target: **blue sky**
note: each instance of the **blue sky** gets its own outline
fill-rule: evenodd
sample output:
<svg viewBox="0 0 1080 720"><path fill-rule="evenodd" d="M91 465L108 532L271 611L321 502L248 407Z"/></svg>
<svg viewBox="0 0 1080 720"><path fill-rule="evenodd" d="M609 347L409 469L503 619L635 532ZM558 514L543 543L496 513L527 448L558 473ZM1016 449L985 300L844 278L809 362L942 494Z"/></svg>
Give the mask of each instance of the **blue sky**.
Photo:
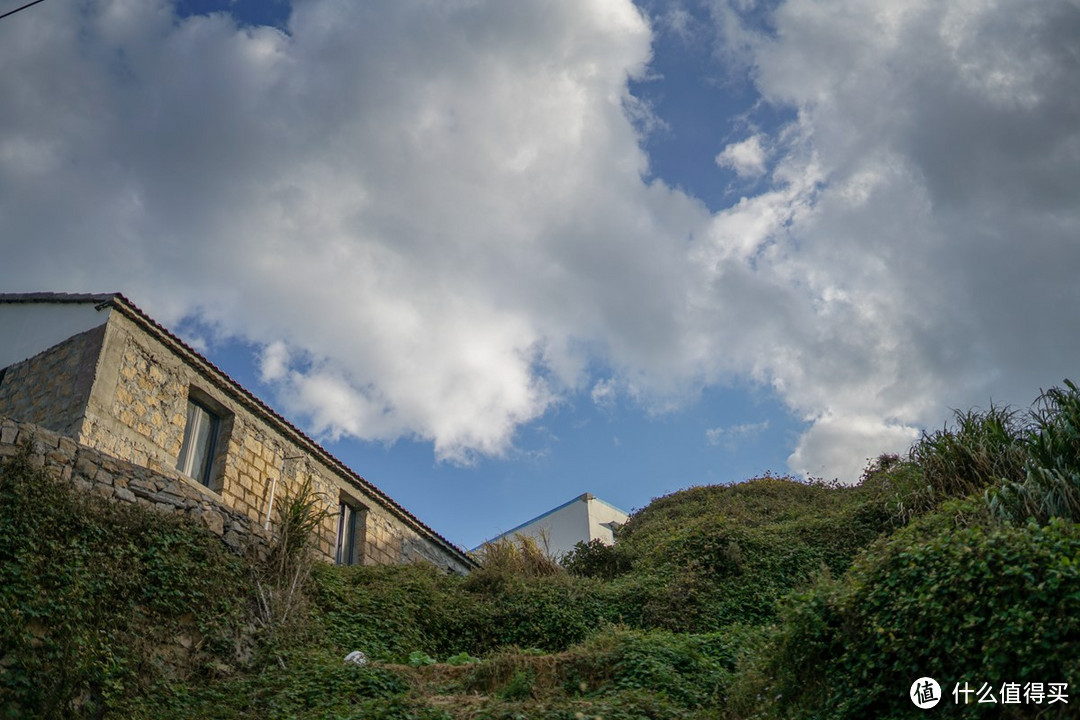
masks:
<svg viewBox="0 0 1080 720"><path fill-rule="evenodd" d="M449 538L470 549L492 537L587 491L628 511L643 508L651 499L693 485L737 482L767 473L787 474L786 458L805 424L793 418L776 398L765 392L735 388L707 388L698 400L676 411L653 415L621 400L599 406L589 394L575 393L537 420L518 429L512 448L502 457L480 457L468 465L436 461L430 442L404 438L390 444L346 438L334 441L323 438L323 444L346 463ZM204 348L204 352L236 380L261 397L273 397L273 387L262 383L251 361L253 347L225 340ZM209 330L189 321L181 327L189 338L205 337Z"/></svg>
<svg viewBox="0 0 1080 720"><path fill-rule="evenodd" d="M436 529L468 547L586 491L629 510L683 486L745 479L767 471L856 481L868 457L905 449L924 428L940 427L957 407L1031 403L1040 389L1074 376L1080 349L1080 205L1080 107L1075 98L1080 8L1067 0L910 0L556 0L360 3L327 0L48 1L0 22L0 290L122 291Z"/></svg>

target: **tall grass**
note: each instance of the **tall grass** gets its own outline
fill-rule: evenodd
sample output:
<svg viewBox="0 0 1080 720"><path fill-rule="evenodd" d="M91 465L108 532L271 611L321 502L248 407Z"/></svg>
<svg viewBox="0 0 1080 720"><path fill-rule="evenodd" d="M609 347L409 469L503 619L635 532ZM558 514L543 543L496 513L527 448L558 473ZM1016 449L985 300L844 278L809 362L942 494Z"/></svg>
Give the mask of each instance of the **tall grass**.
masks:
<svg viewBox="0 0 1080 720"><path fill-rule="evenodd" d="M887 501L894 524L899 526L907 524L915 517L935 509L945 500L969 496L1005 482L1023 479L1027 460L1024 416L1017 410L992 406L987 410L955 411L952 424L931 433L925 433L911 448L906 459L884 455L864 474L864 482L880 484L890 496Z"/></svg>
<svg viewBox="0 0 1080 720"><path fill-rule="evenodd" d="M476 553L482 566L481 574L494 574L517 577L542 577L563 573L563 569L546 548L546 542L527 535L515 534L512 538L506 537L484 544Z"/></svg>
<svg viewBox="0 0 1080 720"><path fill-rule="evenodd" d="M1080 521L1080 390L1075 383L1066 379L1064 388L1052 388L1041 395L1032 413L1033 425L1024 439L1027 460L1023 480L1003 483L1001 487L989 489L985 495L990 511L999 519L1008 522L1022 522L1030 519L1045 525L1052 517L1061 517L1075 522Z"/></svg>

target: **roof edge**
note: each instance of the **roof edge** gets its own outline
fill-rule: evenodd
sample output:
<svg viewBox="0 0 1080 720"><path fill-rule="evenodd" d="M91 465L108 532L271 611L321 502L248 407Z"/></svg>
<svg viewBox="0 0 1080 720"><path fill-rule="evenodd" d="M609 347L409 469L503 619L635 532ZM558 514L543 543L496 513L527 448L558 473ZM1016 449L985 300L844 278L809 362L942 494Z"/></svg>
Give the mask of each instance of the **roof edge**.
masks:
<svg viewBox="0 0 1080 720"><path fill-rule="evenodd" d="M118 293L70 293L38 292L36 293L0 293L0 304L39 303L69 304L80 303L87 303L100 304L109 302L117 297L123 297Z"/></svg>

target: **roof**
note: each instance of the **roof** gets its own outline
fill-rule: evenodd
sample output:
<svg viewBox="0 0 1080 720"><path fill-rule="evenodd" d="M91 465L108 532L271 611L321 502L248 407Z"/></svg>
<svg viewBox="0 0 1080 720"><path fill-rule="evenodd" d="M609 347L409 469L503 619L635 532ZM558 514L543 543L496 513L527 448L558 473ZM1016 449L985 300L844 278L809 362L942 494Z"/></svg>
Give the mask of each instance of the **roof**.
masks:
<svg viewBox="0 0 1080 720"><path fill-rule="evenodd" d="M267 418L300 445L330 466L341 472L347 479L383 502L389 511L422 535L434 540L457 556L468 566L479 567L479 563L459 547L421 521L376 486L363 478L272 408L234 380L218 367L144 312L120 292L95 294L39 292L20 294L0 293L0 304L29 303L94 303L99 309L108 307L116 310L136 323L179 354L186 357L202 374L250 410Z"/></svg>

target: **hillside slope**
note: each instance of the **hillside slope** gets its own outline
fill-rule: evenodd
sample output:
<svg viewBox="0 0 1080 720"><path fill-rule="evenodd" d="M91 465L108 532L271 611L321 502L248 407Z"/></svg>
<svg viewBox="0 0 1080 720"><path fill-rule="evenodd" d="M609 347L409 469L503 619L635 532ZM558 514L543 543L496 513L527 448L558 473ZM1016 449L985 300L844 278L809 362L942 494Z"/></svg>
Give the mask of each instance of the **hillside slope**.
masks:
<svg viewBox="0 0 1080 720"><path fill-rule="evenodd" d="M1069 717L1080 673L1080 395L1071 384L1044 396L1030 416L996 410L959 414L954 425L924 436L905 458L882 456L870 467L861 486L849 489L768 476L728 487L697 487L658 499L633 516L612 547L582 546L561 569L519 546L491 553L485 567L465 578L442 575L430 566L338 568L310 563L300 532L262 561L231 555L206 529L135 507L120 507L80 493L32 466L27 453L0 464L0 717L251 718L849 718L922 716L906 695L913 680L929 674L942 684L941 716ZM991 686L999 701L965 706L952 701L961 684ZM1005 702L1018 687L1044 689L1040 701ZM370 660L363 667L342 662L355 649Z"/></svg>

